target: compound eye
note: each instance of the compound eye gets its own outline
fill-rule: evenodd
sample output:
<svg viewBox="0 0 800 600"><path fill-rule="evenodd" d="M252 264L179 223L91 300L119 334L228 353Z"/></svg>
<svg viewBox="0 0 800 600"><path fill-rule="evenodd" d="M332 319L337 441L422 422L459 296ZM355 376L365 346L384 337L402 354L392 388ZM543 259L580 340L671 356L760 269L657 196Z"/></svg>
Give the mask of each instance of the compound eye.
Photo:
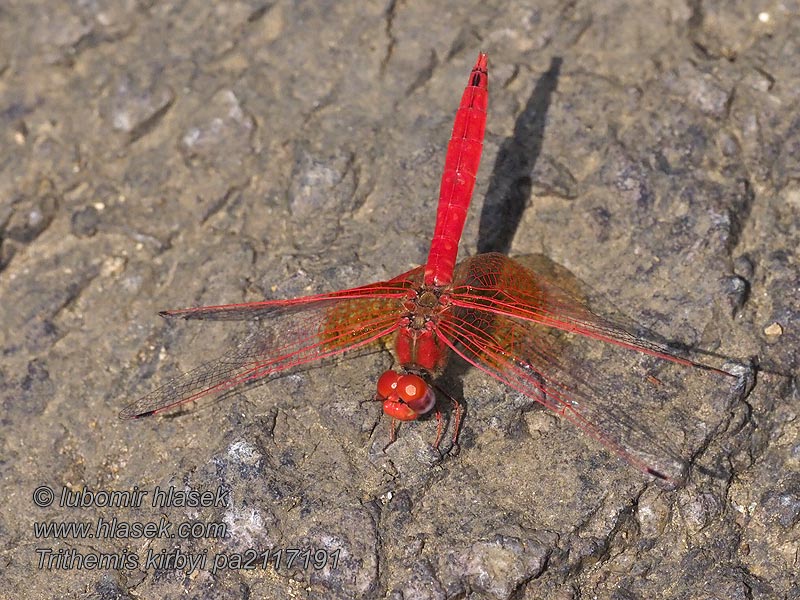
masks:
<svg viewBox="0 0 800 600"><path fill-rule="evenodd" d="M426 382L419 376L411 374L407 374L399 377L395 385L397 395L404 402L417 414L423 414L431 410L435 403L435 396L433 392Z"/></svg>
<svg viewBox="0 0 800 600"><path fill-rule="evenodd" d="M377 393L379 398L386 399L396 393L397 384L401 376L396 371L388 370L381 375L377 383Z"/></svg>

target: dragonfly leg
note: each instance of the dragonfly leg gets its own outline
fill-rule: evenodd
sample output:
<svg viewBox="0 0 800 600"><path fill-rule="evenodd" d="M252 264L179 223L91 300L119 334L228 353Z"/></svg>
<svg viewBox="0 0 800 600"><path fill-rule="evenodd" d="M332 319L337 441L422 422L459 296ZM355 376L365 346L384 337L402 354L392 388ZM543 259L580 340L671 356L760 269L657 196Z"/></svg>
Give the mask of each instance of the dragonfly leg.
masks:
<svg viewBox="0 0 800 600"><path fill-rule="evenodd" d="M452 441L454 450L458 448L458 436L460 432L461 419L462 415L462 410L461 405L458 401L451 397L450 398L453 405L453 417L454 421L453 430L453 439Z"/></svg>
<svg viewBox="0 0 800 600"><path fill-rule="evenodd" d="M437 408L435 413L435 417L437 421L437 434L433 446L434 450L438 450L443 430L443 418L440 410Z"/></svg>
<svg viewBox="0 0 800 600"><path fill-rule="evenodd" d="M458 438L460 430L462 415L462 409L461 405L454 397L444 390L438 385L434 384L435 389L448 399L452 405L453 423L453 429L452 448L449 453L454 454L458 452ZM433 448L438 448L442 430L441 413L437 410L436 416L438 421L437 437Z"/></svg>

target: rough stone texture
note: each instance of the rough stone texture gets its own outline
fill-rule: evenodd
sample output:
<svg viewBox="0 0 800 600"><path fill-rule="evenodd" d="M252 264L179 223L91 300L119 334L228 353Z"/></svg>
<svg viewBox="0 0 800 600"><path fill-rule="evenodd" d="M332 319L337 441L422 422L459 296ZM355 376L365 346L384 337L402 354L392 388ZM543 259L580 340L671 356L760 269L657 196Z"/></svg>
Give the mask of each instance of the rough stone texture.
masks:
<svg viewBox="0 0 800 600"><path fill-rule="evenodd" d="M800 399L796 382L800 328L800 111L800 2L713 2L383 2L5 1L0 8L0 395L0 475L0 597L7 598L734 598L800 598ZM662 335L760 366L753 391L728 395L696 457L687 485L670 491L626 465L565 422L544 413L474 370L465 370L454 390L467 407L459 454L432 454L430 420L403 427L394 446L372 396L375 377L392 362L388 353L363 356L271 382L175 417L120 422L119 409L167 378L218 354L241 331L227 323L166 323L156 315L161 309L302 295L384 279L425 260L441 167L457 100L479 48L490 53L490 112L483 164L461 254L500 247L516 254L543 253L613 300L615 307ZM71 490L193 489L229 492L227 507L37 508L31 497L39 485ZM96 522L100 518L129 522L224 522L226 539L36 539L35 522ZM339 552L337 567L226 568L193 571L143 566L147 551L230 557L251 549L308 548ZM38 569L37 548L140 557L139 568ZM609 377L630 378L618 364L603 364Z"/></svg>

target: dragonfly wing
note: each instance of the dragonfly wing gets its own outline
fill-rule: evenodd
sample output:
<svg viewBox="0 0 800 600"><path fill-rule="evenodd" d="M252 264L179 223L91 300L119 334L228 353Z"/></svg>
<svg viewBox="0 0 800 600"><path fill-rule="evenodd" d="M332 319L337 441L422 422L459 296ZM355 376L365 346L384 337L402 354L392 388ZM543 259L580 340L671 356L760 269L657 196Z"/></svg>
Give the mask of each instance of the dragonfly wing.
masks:
<svg viewBox="0 0 800 600"><path fill-rule="evenodd" d="M604 306L602 316L590 308L585 297L587 290L580 288L584 285L562 268L535 255L514 259L495 253L486 253L467 259L458 265L452 304L467 309L484 309L600 340L681 364L731 374L709 365L690 359L687 353L654 333L643 328L608 305ZM552 271L554 267L562 271L557 275ZM592 304L597 305L597 300L593 299Z"/></svg>
<svg viewBox="0 0 800 600"><path fill-rule="evenodd" d="M402 301L407 292L409 278L422 273L420 268L390 281L338 292L286 301L268 301L257 303L195 308L169 312L169 316L213 320L250 320L255 328L237 348L172 380L123 409L120 418L138 418L162 412L200 398L225 392L243 385L308 368L339 354L367 349L395 331L403 314Z"/></svg>
<svg viewBox="0 0 800 600"><path fill-rule="evenodd" d="M417 267L390 280L334 292L284 300L269 300L247 303L197 307L163 311L158 314L167 318L177 318L191 320L239 321L259 321L303 311L317 303L341 300L358 300L403 298L416 285L421 282L423 267Z"/></svg>
<svg viewBox="0 0 800 600"><path fill-rule="evenodd" d="M461 309L439 323L438 333L451 349L469 363L566 418L633 466L646 473L676 483L684 478L686 466L683 456L700 447L713 429L708 424L720 421L724 403L729 401L716 373L686 367L574 332L566 331L484 310Z"/></svg>

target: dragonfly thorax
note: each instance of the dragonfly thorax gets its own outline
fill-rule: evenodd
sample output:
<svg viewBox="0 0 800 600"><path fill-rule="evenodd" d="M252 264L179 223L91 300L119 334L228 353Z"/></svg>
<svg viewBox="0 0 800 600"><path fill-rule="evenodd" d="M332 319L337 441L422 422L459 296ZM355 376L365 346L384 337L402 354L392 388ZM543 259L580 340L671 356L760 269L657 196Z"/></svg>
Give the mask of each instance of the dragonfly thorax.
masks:
<svg viewBox="0 0 800 600"><path fill-rule="evenodd" d="M443 288L434 286L424 286L412 296L405 301L403 306L408 312L407 316L413 327L420 329L424 328L428 322L437 320L448 309L450 304L448 295L443 294Z"/></svg>
<svg viewBox="0 0 800 600"><path fill-rule="evenodd" d="M406 300L403 306L407 312L402 320L395 339L395 353L399 363L405 370L433 373L440 369L447 355L448 347L441 341L437 327L450 308L449 302L443 301L450 297L442 294L442 288L434 286L422 286L414 296Z"/></svg>
<svg viewBox="0 0 800 600"><path fill-rule="evenodd" d="M422 309L433 310L439 307L439 300L441 292L435 288L423 288L418 296L416 300L416 305Z"/></svg>

